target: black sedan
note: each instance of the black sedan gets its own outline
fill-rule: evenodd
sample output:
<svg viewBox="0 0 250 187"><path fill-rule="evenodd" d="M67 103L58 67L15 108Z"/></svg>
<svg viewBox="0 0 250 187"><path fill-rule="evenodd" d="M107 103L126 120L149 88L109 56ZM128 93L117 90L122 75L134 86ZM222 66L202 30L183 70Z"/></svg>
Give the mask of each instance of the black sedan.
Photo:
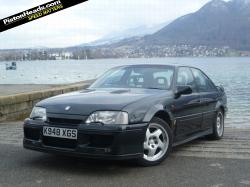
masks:
<svg viewBox="0 0 250 187"><path fill-rule="evenodd" d="M93 83L88 89L80 91L53 97L39 102L34 108L29 118L24 121L24 139L23 143L25 148L50 153L80 156L91 158L112 159L136 159L141 165L148 166L159 164L170 154L172 147L192 140L202 136L208 136L213 139L217 140L222 138L224 131L224 118L227 111L227 100L223 87L217 86L200 70L196 68L183 66L161 65L130 65L111 69Z"/></svg>

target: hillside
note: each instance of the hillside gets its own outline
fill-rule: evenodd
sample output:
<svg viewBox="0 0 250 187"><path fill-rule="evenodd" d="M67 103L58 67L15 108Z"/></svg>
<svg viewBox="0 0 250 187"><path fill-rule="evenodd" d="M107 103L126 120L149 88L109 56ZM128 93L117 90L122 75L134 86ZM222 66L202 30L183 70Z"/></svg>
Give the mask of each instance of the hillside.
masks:
<svg viewBox="0 0 250 187"><path fill-rule="evenodd" d="M115 46L121 46L125 45L134 46L170 45L192 45L196 46L201 45L217 47L228 46L233 49L240 50L250 50L250 0L234 0L226 2L221 0L214 0L204 5L201 9L194 13L183 16L175 20L162 29L155 33L151 35L146 36L139 39L134 40L128 39L114 45Z"/></svg>

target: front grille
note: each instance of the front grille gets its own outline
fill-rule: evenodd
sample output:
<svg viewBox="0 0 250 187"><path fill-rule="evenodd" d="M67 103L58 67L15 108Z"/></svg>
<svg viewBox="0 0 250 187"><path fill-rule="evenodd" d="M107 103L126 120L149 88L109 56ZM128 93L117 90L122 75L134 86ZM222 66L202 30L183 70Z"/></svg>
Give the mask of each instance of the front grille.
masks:
<svg viewBox="0 0 250 187"><path fill-rule="evenodd" d="M81 145L87 145L89 147L99 148L103 148L110 147L112 145L114 138L112 135L103 135L91 134L79 133L78 136L78 144Z"/></svg>
<svg viewBox="0 0 250 187"><path fill-rule="evenodd" d="M91 135L89 141L90 144L89 145L90 147L94 147L103 148L111 146L111 145L113 141L113 136L105 135Z"/></svg>
<svg viewBox="0 0 250 187"><path fill-rule="evenodd" d="M65 148L73 149L76 148L77 144L77 140L73 140L60 138L48 137L43 137L43 143L44 145L52 147Z"/></svg>
<svg viewBox="0 0 250 187"><path fill-rule="evenodd" d="M77 125L83 122L82 121L81 119L73 119L59 118L48 117L48 121L49 123L60 124L66 124Z"/></svg>

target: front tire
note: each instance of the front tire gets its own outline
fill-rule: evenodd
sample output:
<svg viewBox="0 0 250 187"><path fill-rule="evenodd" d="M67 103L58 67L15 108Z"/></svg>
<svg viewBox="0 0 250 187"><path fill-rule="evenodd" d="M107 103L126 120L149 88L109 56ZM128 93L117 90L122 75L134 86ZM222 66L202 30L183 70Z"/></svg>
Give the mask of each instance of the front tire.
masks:
<svg viewBox="0 0 250 187"><path fill-rule="evenodd" d="M216 117L214 121L213 128L213 133L208 137L213 140L218 140L222 139L222 138L224 134L224 113L220 110L218 111L217 112Z"/></svg>
<svg viewBox="0 0 250 187"><path fill-rule="evenodd" d="M168 156L171 151L172 147L173 137L172 132L168 124L163 120L159 118L155 117L154 117L149 124L149 125L146 131L144 144L143 145L144 152L143 157L138 160L138 163L143 166L152 166L157 165L163 161Z"/></svg>

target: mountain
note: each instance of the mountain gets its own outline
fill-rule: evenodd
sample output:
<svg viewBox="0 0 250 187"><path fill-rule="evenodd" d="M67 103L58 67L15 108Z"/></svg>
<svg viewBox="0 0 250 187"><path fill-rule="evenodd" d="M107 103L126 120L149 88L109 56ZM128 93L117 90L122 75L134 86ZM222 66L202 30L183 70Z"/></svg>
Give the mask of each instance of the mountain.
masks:
<svg viewBox="0 0 250 187"><path fill-rule="evenodd" d="M127 38L138 37L143 37L143 36L152 34L156 32L161 29L169 23L169 22L159 24L150 26L144 25L139 26L134 28L130 28L125 30L109 34L100 39L97 40L89 43L86 43L79 45L79 47L92 46L106 45L119 42Z"/></svg>
<svg viewBox="0 0 250 187"><path fill-rule="evenodd" d="M197 46L202 45L216 47L228 46L233 49L240 50L250 50L250 0L232 0L226 2L222 0L213 0L205 5L198 11L181 17L175 20L171 23L154 34L132 40L125 40L119 43L115 44L115 46L141 46L164 45L180 45L184 44Z"/></svg>
<svg viewBox="0 0 250 187"><path fill-rule="evenodd" d="M217 0L212 0L199 9L198 11L181 17L168 24L149 26L142 26L114 33L94 42L66 48L47 49L44 47L37 47L39 50L35 49L27 50L0 50L0 61L8 61L27 58L32 60L43 59L51 59L54 53L58 53L67 52L72 54L72 59L77 59L116 58L132 58L171 57L203 57L242 56L250 56L250 0L233 0L229 1ZM42 54L40 50L45 52Z"/></svg>

